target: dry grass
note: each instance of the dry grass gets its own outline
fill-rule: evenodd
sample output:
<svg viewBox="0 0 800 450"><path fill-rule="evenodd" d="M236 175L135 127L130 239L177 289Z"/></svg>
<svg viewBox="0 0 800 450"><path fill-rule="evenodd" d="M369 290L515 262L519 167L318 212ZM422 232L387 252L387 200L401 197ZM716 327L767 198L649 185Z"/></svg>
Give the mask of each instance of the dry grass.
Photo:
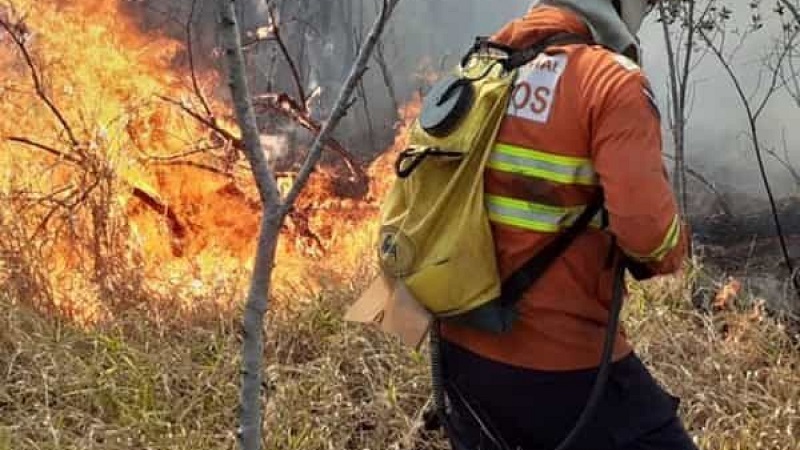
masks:
<svg viewBox="0 0 800 450"><path fill-rule="evenodd" d="M633 337L638 351L649 364L657 378L672 392L682 398L682 411L685 422L701 448L720 450L770 449L800 450L800 336L791 334L782 322L767 317L759 303L741 306L714 314L704 314L688 306L688 290L676 280L664 280L648 284L635 291L628 308L627 329Z"/></svg>
<svg viewBox="0 0 800 450"><path fill-rule="evenodd" d="M0 293L0 450L47 449L234 449L239 355L236 318L226 318L180 329L155 325L133 313L113 325L86 331L37 314ZM312 298L279 300L280 314L273 314L268 327L267 407L265 449L380 449L445 448L436 436L423 440L415 430L429 391L425 355L407 351L397 344L363 328L340 322L341 313L360 283L350 288L331 290ZM625 323L641 354L669 389L683 398L682 411L692 433L705 450L800 449L800 352L779 324L748 308L710 316L692 310L683 283L672 279L634 287Z"/></svg>

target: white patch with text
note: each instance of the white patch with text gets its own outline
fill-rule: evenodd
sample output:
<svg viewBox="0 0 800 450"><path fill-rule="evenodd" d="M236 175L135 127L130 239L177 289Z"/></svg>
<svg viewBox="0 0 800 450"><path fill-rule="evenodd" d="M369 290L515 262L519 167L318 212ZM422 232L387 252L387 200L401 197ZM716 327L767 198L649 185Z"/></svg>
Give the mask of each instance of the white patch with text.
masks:
<svg viewBox="0 0 800 450"><path fill-rule="evenodd" d="M546 55L542 54L535 59L519 69L518 80L515 85L507 112L508 115L543 123L548 121L554 98L554 94L560 78L567 64L567 54Z"/></svg>

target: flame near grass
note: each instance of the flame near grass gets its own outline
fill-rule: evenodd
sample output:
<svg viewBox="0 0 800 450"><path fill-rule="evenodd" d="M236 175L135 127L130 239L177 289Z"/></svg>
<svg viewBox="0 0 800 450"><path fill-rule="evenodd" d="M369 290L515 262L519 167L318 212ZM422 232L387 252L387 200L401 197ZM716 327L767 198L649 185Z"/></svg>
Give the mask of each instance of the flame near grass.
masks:
<svg viewBox="0 0 800 450"><path fill-rule="evenodd" d="M0 218L0 230L8 239L0 245L1 281L40 308L88 324L111 320L131 308L148 310L156 320L236 307L239 300L230 290L232 278L239 293L247 281L261 212L246 163L239 153L174 103L203 111L193 90L183 42L141 30L126 12L123 0L13 0L1 16L14 25L32 60L33 69L7 33L0 35L0 71L7 75L0 87ZM388 188L391 167L386 156L369 168L371 193L363 200L333 196L336 172L321 167L312 178L287 224L278 249L277 286L323 288L325 278L342 280L360 265L375 233L378 200ZM225 103L208 94L218 124L236 136L237 130L225 118L231 116ZM214 94L220 76L213 70L196 73L204 92ZM14 138L24 138L40 145L27 145ZM43 146L57 150L62 156L42 150ZM36 77L45 92L36 93ZM303 149L277 149L296 152Z"/></svg>

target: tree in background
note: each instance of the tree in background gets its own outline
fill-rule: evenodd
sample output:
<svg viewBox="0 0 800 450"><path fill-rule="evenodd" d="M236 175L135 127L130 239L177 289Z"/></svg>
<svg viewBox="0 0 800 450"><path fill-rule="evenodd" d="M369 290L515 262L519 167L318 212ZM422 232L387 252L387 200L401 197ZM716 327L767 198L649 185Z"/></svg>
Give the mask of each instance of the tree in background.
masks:
<svg viewBox="0 0 800 450"><path fill-rule="evenodd" d="M275 176L269 166L261 144L260 134L247 81L246 68L236 10L240 3L235 0L219 0L221 15L221 35L228 68L229 84L238 122L242 132L244 148L258 190L263 211L252 279L246 302L243 323L243 359L241 392L240 441L243 450L257 450L261 448L262 416L261 393L262 365L264 346L263 323L268 304L272 272L280 229L320 158L325 140L345 115L352 103L351 98L364 72L380 37L399 0L383 0L381 8L369 33L363 43L322 129L316 138L290 191L283 198L278 189Z"/></svg>
<svg viewBox="0 0 800 450"><path fill-rule="evenodd" d="M754 1L749 4L750 12L749 23L745 24L742 31L735 34L731 45L729 26L731 18L730 11L724 8L715 16L711 16L701 23L697 32L708 49L722 68L732 84L747 121L747 129L745 133L752 146L763 182L784 260L798 294L800 294L800 279L794 276L794 265L791 257L782 225L776 200L765 163L764 154L768 153L780 161L775 151L768 151L767 146L760 134L760 120L769 103L782 91L790 89L789 84L782 82L782 77L792 77L786 71L800 33L800 29L793 15L786 20L785 10L779 3L773 11L780 17L780 26L772 32L778 35L767 41L773 46L762 51L760 68L753 91L748 93L741 74L734 65L735 59L744 42L752 35L765 29L765 17L761 10L760 2ZM791 169L791 165L785 160L783 164Z"/></svg>
<svg viewBox="0 0 800 450"><path fill-rule="evenodd" d="M674 147L673 188L677 196L680 211L683 216L687 216L687 193L686 176L688 171L686 161L686 138L687 124L690 106L689 101L692 88L692 72L702 60L705 54L698 46L698 29L717 8L715 0L707 0L700 2L693 0L666 0L658 3L658 20L662 28L667 55L668 71L668 112L667 119Z"/></svg>

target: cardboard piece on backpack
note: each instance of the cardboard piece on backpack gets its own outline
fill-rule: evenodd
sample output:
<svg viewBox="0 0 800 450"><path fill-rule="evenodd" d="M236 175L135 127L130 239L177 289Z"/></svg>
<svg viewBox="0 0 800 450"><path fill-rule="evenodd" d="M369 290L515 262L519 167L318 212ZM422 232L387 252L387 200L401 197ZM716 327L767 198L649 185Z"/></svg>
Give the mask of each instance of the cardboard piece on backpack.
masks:
<svg viewBox="0 0 800 450"><path fill-rule="evenodd" d="M347 311L344 318L346 321L370 324L376 326L382 331L397 337L405 344L419 350L433 320L432 316L413 296L406 285L400 280L396 280L383 276L379 276Z"/></svg>

